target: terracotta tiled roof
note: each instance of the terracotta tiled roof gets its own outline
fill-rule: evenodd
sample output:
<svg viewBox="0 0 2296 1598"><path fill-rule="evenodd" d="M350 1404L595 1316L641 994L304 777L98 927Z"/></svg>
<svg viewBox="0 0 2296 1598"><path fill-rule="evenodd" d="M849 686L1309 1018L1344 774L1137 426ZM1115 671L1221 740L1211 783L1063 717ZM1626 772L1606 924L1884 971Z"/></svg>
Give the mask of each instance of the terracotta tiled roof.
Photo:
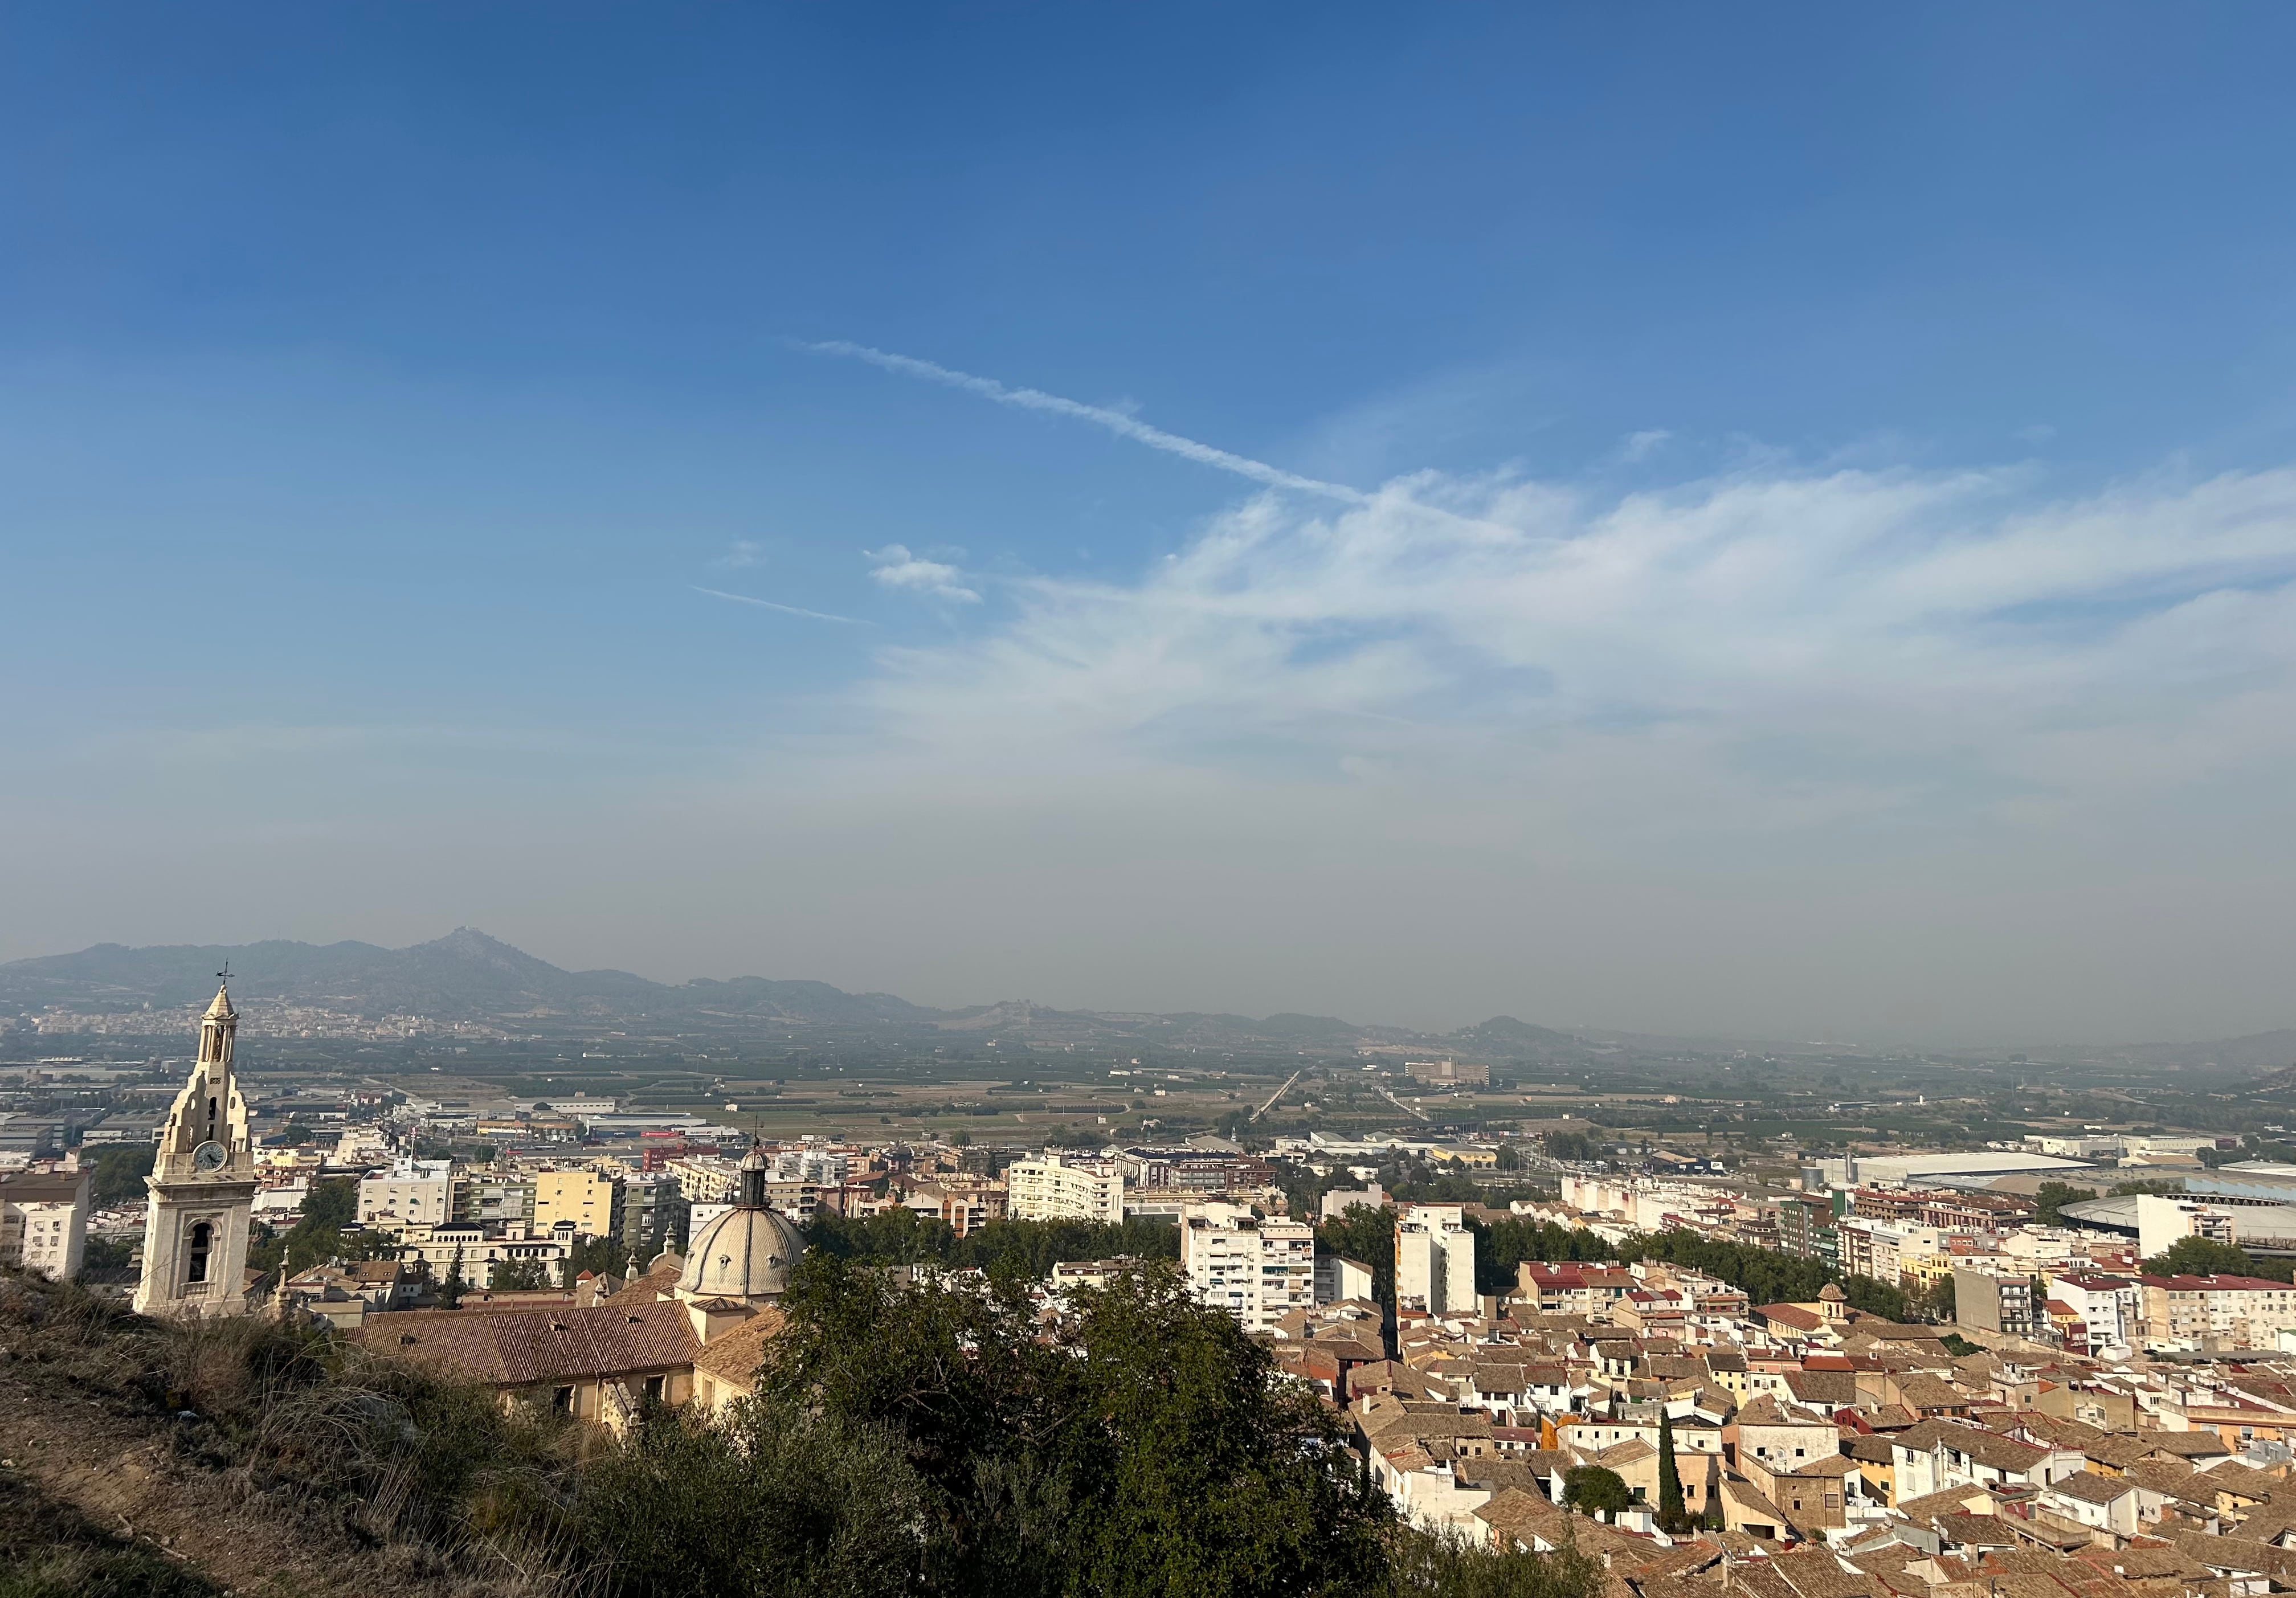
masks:
<svg viewBox="0 0 2296 1598"><path fill-rule="evenodd" d="M609 1304L586 1308L566 1307L554 1313L470 1311L406 1311L370 1317L353 1335L369 1349L449 1369L456 1374L496 1386L512 1387L593 1379L690 1365L701 1348L683 1307L673 1303L636 1308Z"/></svg>
<svg viewBox="0 0 2296 1598"><path fill-rule="evenodd" d="M767 1345L786 1324L786 1315L777 1307L767 1306L737 1326L726 1331L705 1345L693 1361L695 1371L751 1391L755 1374L763 1359Z"/></svg>

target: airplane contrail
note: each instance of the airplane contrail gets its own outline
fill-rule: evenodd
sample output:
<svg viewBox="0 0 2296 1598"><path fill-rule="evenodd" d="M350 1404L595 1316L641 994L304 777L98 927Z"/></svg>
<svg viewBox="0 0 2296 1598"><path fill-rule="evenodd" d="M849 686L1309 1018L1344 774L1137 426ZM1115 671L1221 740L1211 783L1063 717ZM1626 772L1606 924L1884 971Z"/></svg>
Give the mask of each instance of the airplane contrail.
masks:
<svg viewBox="0 0 2296 1598"><path fill-rule="evenodd" d="M748 604L803 618L845 625L872 625L865 620L807 609L743 594L693 585L688 585L696 592L729 601Z"/></svg>
<svg viewBox="0 0 2296 1598"><path fill-rule="evenodd" d="M1004 405L1083 420L1146 446L1271 486L1311 494L1352 504L1369 504L1372 496L1346 486L1306 477L1146 424L1121 412L1026 388L1013 388L994 380L845 340L829 340L800 345L812 351L860 360L893 373L922 379L970 392Z"/></svg>

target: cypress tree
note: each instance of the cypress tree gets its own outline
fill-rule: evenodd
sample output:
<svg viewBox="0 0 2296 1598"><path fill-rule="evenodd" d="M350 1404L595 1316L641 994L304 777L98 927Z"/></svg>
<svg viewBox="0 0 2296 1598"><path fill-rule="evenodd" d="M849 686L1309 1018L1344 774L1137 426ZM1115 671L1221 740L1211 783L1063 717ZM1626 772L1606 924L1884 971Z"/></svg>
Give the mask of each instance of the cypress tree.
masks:
<svg viewBox="0 0 2296 1598"><path fill-rule="evenodd" d="M1674 1450L1670 1418L1662 1409L1659 1438L1659 1522L1662 1528L1672 1532L1686 1524L1685 1506Z"/></svg>

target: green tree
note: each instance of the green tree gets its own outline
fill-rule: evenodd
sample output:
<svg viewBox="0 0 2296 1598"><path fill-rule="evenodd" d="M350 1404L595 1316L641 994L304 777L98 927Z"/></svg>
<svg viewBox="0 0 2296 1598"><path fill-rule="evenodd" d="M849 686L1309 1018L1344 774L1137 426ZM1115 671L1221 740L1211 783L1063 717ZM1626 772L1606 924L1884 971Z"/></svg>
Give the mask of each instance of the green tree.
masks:
<svg viewBox="0 0 2296 1598"><path fill-rule="evenodd" d="M585 1271L600 1277L626 1277L630 1274L631 1258L629 1248L619 1237L603 1236L576 1237L566 1258L561 1262L561 1285L570 1287Z"/></svg>
<svg viewBox="0 0 2296 1598"><path fill-rule="evenodd" d="M97 1209L144 1198L146 1189L144 1178L153 1169L157 1150L156 1144L147 1143L109 1146L94 1151L83 1151L83 1157L93 1154L92 1205Z"/></svg>
<svg viewBox="0 0 2296 1598"><path fill-rule="evenodd" d="M744 1401L718 1422L665 1408L650 1409L627 1439L605 1451L582 1472L575 1517L578 1542L619 1591L628 1594L757 1596L813 1593L856 1597L914 1590L928 1566L946 1557L916 1534L929 1509L926 1486L903 1458L898 1436L883 1429L860 1429L788 1406Z"/></svg>
<svg viewBox="0 0 2296 1598"><path fill-rule="evenodd" d="M2038 1185L2036 1194L2037 1205L2036 1218L2041 1225L2054 1226L2062 1224L2062 1209L2065 1205L2096 1197L2095 1189L2078 1187L2062 1181L2046 1181Z"/></svg>
<svg viewBox="0 0 2296 1598"><path fill-rule="evenodd" d="M1599 1514L1613 1520L1631 1506L1632 1495L1622 1479L1614 1471L1597 1465L1583 1465L1571 1468L1565 1473L1563 1504L1590 1515Z"/></svg>
<svg viewBox="0 0 2296 1598"><path fill-rule="evenodd" d="M2160 1275L2210 1275L2220 1274L2258 1276L2277 1281L2290 1281L2295 1260L2257 1260L2237 1246L2195 1235L2183 1237L2163 1253L2143 1260L2142 1267L2146 1274Z"/></svg>
<svg viewBox="0 0 2296 1598"><path fill-rule="evenodd" d="M394 1258L401 1245L381 1232L353 1229L357 1209L356 1178L319 1179L310 1184L294 1226L281 1233L258 1225L250 1243L249 1263L259 1271L294 1274L330 1260L355 1261Z"/></svg>
<svg viewBox="0 0 2296 1598"><path fill-rule="evenodd" d="M1394 1231L1397 1213L1391 1206L1372 1209L1358 1206L1319 1224L1315 1233L1317 1252L1352 1259L1371 1267L1374 1298L1382 1304L1392 1307L1394 1300Z"/></svg>
<svg viewBox="0 0 2296 1598"><path fill-rule="evenodd" d="M1272 1356L1225 1314L1199 1306L1174 1267L1159 1264L1080 1299L1074 1321L1044 1335L1014 1273L993 1274L989 1295L896 1287L829 1254L808 1254L782 1305L790 1320L759 1371L760 1396L857 1432L882 1428L899 1436L905 1463L925 1486L924 1538L950 1571L941 1590L1000 1594L1275 1594L1368 1590L1384 1581L1390 1511L1346 1446L1336 1419L1302 1389L1276 1379Z"/></svg>
<svg viewBox="0 0 2296 1598"><path fill-rule="evenodd" d="M1670 1533L1685 1529L1687 1525L1685 1499L1674 1449L1670 1417L1661 1410L1659 1437L1658 1519L1661 1528Z"/></svg>
<svg viewBox="0 0 2296 1598"><path fill-rule="evenodd" d="M505 1291L541 1290L552 1286L547 1263L538 1260L505 1260L496 1266L489 1285L490 1290Z"/></svg>

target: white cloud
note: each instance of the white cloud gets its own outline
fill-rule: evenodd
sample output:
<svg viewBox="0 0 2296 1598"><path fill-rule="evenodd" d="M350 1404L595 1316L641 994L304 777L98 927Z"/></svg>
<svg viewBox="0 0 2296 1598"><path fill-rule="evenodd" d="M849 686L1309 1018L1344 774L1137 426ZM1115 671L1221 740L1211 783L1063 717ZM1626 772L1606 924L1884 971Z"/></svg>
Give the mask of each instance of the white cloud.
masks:
<svg viewBox="0 0 2296 1598"><path fill-rule="evenodd" d="M744 539L732 541L725 553L711 561L712 566L721 569L742 569L758 566L763 562L762 546L755 541Z"/></svg>
<svg viewBox="0 0 2296 1598"><path fill-rule="evenodd" d="M2038 502L2013 472L1789 471L1772 469L1605 500L1568 485L1423 475L1390 483L1363 505L1316 515L1269 494L1215 516L1191 546L1127 584L1046 578L1015 586L1015 619L982 639L890 654L873 703L916 747L1125 757L1329 772L1416 768L1450 782L1536 781L1541 805L1576 810L1609 831L1644 813L1669 825L1840 825L2015 815L2040 800L2083 808L2291 757L2296 736L2296 471L2126 484L2082 498ZM929 589L958 575L897 547L878 553L880 579Z"/></svg>
<svg viewBox="0 0 2296 1598"><path fill-rule="evenodd" d="M872 565L871 578L887 588L922 593L955 602L978 603L982 598L979 592L965 585L964 575L956 566L920 557L900 544L890 544L879 550L862 552Z"/></svg>
<svg viewBox="0 0 2296 1598"><path fill-rule="evenodd" d="M1615 457L1623 463L1639 463L1652 455L1673 436L1667 429L1639 430L1629 435L1620 443Z"/></svg>

